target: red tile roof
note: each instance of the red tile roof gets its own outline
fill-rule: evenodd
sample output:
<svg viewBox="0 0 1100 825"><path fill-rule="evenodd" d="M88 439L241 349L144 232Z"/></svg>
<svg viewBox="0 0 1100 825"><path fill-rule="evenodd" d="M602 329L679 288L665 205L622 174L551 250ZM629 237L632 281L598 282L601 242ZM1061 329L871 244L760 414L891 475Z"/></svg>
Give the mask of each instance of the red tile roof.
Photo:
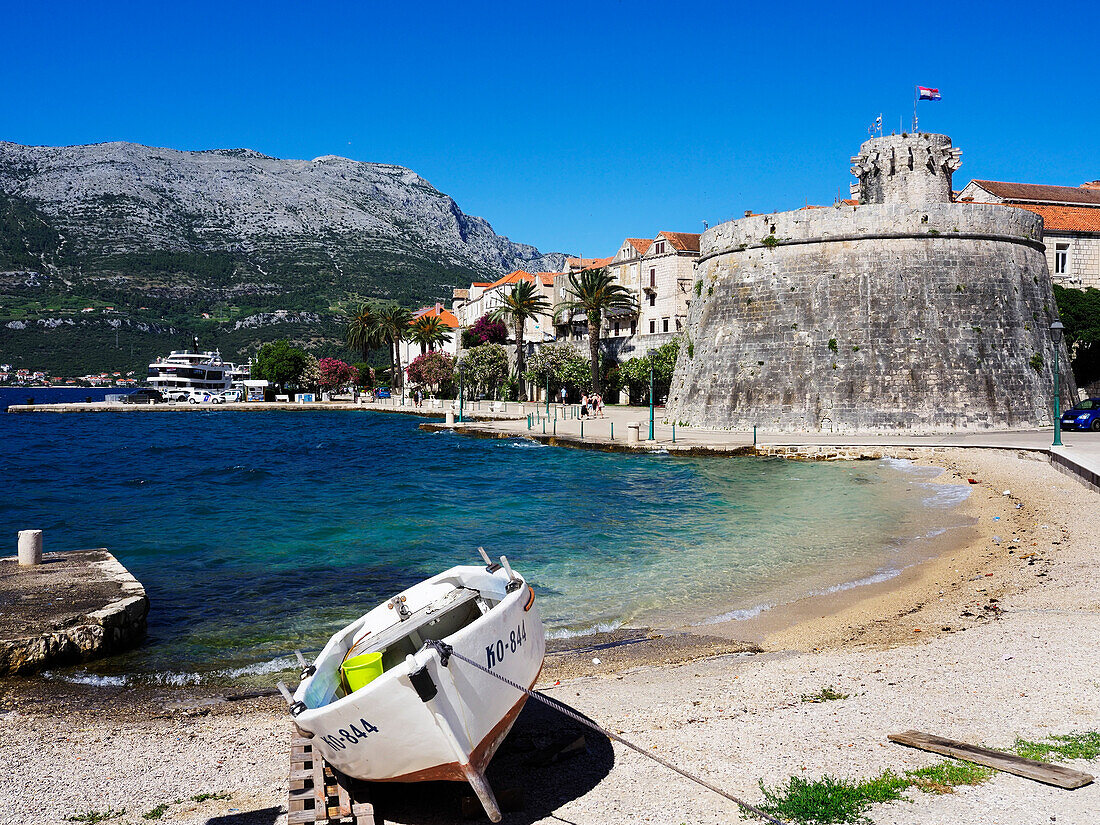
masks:
<svg viewBox="0 0 1100 825"><path fill-rule="evenodd" d="M494 282L488 285L487 290L501 286L517 283L522 280L526 280L534 283L535 277L534 275L523 270L516 270L506 275Z"/></svg>
<svg viewBox="0 0 1100 825"><path fill-rule="evenodd" d="M639 254L644 254L649 248L652 243L652 239L632 238L627 238L626 241L632 245L637 250Z"/></svg>
<svg viewBox="0 0 1100 825"><path fill-rule="evenodd" d="M1026 204L1005 204L1019 208L1025 209L1043 217L1045 231L1092 232L1100 233L1100 208L1084 206L1069 206Z"/></svg>
<svg viewBox="0 0 1100 825"><path fill-rule="evenodd" d="M584 268L586 269L600 269L615 261L615 256L610 256L610 257L595 259L591 259L590 264Z"/></svg>
<svg viewBox="0 0 1100 825"><path fill-rule="evenodd" d="M1100 206L1100 188L1095 189L1089 184L1079 187L1060 186L1003 182L997 181L971 180L971 182L994 195L1005 200L1014 202L1065 203Z"/></svg>
<svg viewBox="0 0 1100 825"><path fill-rule="evenodd" d="M696 233L686 233L661 231L658 236L666 238L671 243L673 247L679 251L699 251L699 246L700 234Z"/></svg>
<svg viewBox="0 0 1100 825"><path fill-rule="evenodd" d="M567 257L566 260L566 264L567 268L573 267L588 268L594 265L599 261L605 259L589 258Z"/></svg>
<svg viewBox="0 0 1100 825"><path fill-rule="evenodd" d="M427 317L438 316L443 324L453 329L457 329L459 325L458 319L454 314L437 303L436 305L419 309L413 313L414 321L422 317Z"/></svg>

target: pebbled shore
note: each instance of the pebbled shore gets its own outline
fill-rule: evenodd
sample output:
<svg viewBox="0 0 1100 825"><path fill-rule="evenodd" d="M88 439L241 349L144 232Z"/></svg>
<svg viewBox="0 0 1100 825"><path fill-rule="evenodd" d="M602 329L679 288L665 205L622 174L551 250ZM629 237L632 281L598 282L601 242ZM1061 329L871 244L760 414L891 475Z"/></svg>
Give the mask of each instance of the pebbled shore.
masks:
<svg viewBox="0 0 1100 825"><path fill-rule="evenodd" d="M940 480L977 479L965 508L976 521L969 541L889 582L773 612L760 622L709 626L707 638L669 630L620 632L616 638L583 640L589 646L644 637L646 641L548 656L541 689L631 740L752 802L760 802L759 779L772 786L792 777L859 777L931 764L939 758L886 742L887 732L914 728L993 747L1009 747L1017 735L1037 739L1053 733L1100 729L1100 681L1100 496L1042 462L1012 451L945 450L924 459L949 469ZM98 688L15 679L0 683L0 822L62 822L76 814L127 809L115 822L140 825L157 805L167 804L161 822L285 823L288 719L273 697L231 702L216 694L190 690ZM528 766L530 752L560 733L560 722L535 711L525 714L489 774L497 783L524 785L526 809L505 815L509 823L737 822L733 804L591 733L587 753L548 767ZM1001 773L986 784L942 796L911 793L913 802L876 806L870 816L879 825L938 823L1094 825L1100 804L1098 785L1067 792ZM457 785L391 791L386 821L408 823L457 822ZM815 705L799 698L829 685L850 698ZM1100 775L1100 760L1072 766ZM230 794L226 799L190 800L201 793ZM759 638L761 652L737 639Z"/></svg>

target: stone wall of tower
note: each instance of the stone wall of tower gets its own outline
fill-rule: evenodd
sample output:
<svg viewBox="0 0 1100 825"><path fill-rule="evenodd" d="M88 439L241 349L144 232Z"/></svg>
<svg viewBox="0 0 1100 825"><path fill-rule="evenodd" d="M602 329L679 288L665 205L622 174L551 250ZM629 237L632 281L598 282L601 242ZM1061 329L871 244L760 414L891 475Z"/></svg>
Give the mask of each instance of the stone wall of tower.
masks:
<svg viewBox="0 0 1100 825"><path fill-rule="evenodd" d="M904 134L870 139L861 145L859 153L851 158L853 174L859 179L858 200L862 204L905 203L915 204L934 203L947 203L951 201L952 173L960 167L961 150L953 148L950 137L938 134Z"/></svg>
<svg viewBox="0 0 1100 825"><path fill-rule="evenodd" d="M1024 210L995 205L955 204L941 201L917 205L882 203L754 216L715 227L702 235L698 296L693 300L667 407L668 420L718 428L760 428L783 431L888 431L935 432L1039 426L1049 423L1053 378L1048 328L1056 313L1041 237L1041 218ZM1076 397L1069 369L1063 369L1062 399Z"/></svg>

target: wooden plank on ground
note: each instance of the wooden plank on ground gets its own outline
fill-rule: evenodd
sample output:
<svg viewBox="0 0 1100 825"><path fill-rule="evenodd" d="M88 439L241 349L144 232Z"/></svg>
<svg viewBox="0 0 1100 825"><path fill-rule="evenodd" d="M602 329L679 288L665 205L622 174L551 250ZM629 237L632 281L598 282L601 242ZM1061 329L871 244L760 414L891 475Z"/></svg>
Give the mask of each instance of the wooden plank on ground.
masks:
<svg viewBox="0 0 1100 825"><path fill-rule="evenodd" d="M911 730L901 733L887 735L890 741L916 748L968 761L1047 784L1067 789L1075 789L1094 782L1094 776L1067 767L1029 759L921 732Z"/></svg>

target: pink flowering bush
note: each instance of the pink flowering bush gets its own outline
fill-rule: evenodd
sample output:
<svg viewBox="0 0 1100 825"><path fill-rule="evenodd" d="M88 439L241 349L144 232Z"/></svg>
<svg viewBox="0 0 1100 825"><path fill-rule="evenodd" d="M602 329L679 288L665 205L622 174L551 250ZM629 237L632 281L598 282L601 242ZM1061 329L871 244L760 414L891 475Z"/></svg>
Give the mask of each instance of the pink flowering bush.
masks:
<svg viewBox="0 0 1100 825"><path fill-rule="evenodd" d="M453 382L455 374L455 360L452 356L438 352L429 352L419 356L408 365L407 374L410 382L431 388L436 391L448 386Z"/></svg>
<svg viewBox="0 0 1100 825"><path fill-rule="evenodd" d="M322 358L318 363L318 371L319 375L317 383L324 390L332 391L347 385L357 383L359 379L359 372L357 368L335 358Z"/></svg>

